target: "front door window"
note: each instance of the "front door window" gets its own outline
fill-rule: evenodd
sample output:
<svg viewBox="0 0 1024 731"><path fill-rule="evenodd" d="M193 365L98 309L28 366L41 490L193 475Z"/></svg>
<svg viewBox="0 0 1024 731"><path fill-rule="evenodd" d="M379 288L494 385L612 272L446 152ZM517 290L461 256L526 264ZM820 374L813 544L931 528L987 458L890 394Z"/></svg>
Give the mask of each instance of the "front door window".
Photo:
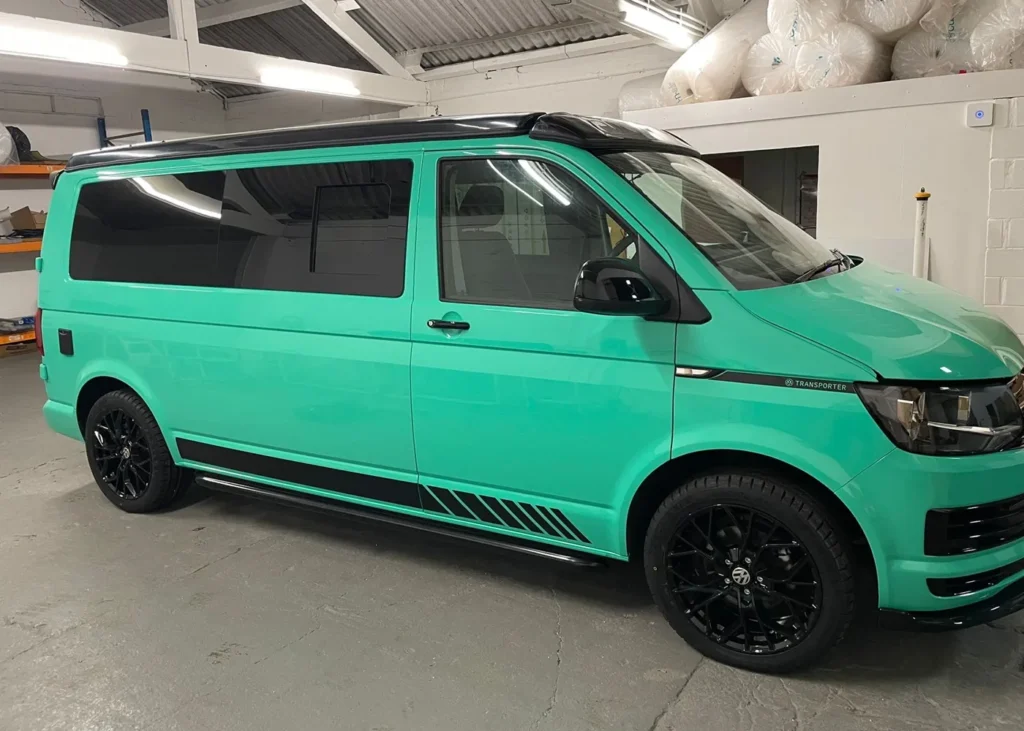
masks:
<svg viewBox="0 0 1024 731"><path fill-rule="evenodd" d="M556 166L536 160L500 158L445 162L442 166L441 243L443 262L442 299L453 301L571 310L575 278L583 263L592 259L613 256L632 258L638 255L637 237L614 218L604 204L580 182Z"/></svg>

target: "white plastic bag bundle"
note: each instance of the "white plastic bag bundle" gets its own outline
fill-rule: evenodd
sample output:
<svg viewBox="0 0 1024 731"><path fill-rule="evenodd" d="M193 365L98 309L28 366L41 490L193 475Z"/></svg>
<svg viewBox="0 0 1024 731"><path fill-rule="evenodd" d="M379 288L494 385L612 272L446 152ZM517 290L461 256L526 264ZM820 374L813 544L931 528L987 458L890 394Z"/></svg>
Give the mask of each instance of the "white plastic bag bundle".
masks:
<svg viewBox="0 0 1024 731"><path fill-rule="evenodd" d="M661 87L664 75L660 73L635 79L625 83L620 91L618 102L619 116L623 116L625 112L656 108L661 105Z"/></svg>
<svg viewBox="0 0 1024 731"><path fill-rule="evenodd" d="M992 11L980 18L971 31L970 42L973 58L979 70L993 70L1010 68L1010 56L1024 41L1024 0L1001 0Z"/></svg>
<svg viewBox="0 0 1024 731"><path fill-rule="evenodd" d="M712 4L716 11L724 18L734 15L736 13L749 3L750 0L712 0Z"/></svg>
<svg viewBox="0 0 1024 731"><path fill-rule="evenodd" d="M856 85L885 80L889 76L890 56L889 49L862 27L850 23L840 23L837 27L824 35L800 46L797 54L796 69L801 88L805 90Z"/></svg>
<svg viewBox="0 0 1024 731"><path fill-rule="evenodd" d="M749 51L742 74L742 84L752 96L789 93L799 91L800 87L795 67L797 50L795 46L773 34L767 34L754 44Z"/></svg>
<svg viewBox="0 0 1024 731"><path fill-rule="evenodd" d="M16 165L20 163L19 157L16 144L12 136L5 125L0 124L0 165Z"/></svg>
<svg viewBox="0 0 1024 731"><path fill-rule="evenodd" d="M685 52L666 74L661 89L661 103L666 106L698 102L730 99L742 90L741 75L750 48L759 38L768 32L766 21L768 0L751 0L736 14L722 22Z"/></svg>
<svg viewBox="0 0 1024 731"><path fill-rule="evenodd" d="M890 43L895 41L903 35L917 26L932 4L932 0L848 0L845 15L847 20L860 26L879 39Z"/></svg>
<svg viewBox="0 0 1024 731"><path fill-rule="evenodd" d="M935 34L945 34L952 20L969 0L933 0L929 9L921 19L920 26L924 31Z"/></svg>
<svg viewBox="0 0 1024 731"><path fill-rule="evenodd" d="M896 43L892 56L892 69L895 79L906 79L953 74L976 70L972 58L970 43L966 38L949 39L944 36L918 29L907 34Z"/></svg>
<svg viewBox="0 0 1024 731"><path fill-rule="evenodd" d="M771 33L795 46L818 37L835 27L841 20L846 0L769 0L767 22Z"/></svg>

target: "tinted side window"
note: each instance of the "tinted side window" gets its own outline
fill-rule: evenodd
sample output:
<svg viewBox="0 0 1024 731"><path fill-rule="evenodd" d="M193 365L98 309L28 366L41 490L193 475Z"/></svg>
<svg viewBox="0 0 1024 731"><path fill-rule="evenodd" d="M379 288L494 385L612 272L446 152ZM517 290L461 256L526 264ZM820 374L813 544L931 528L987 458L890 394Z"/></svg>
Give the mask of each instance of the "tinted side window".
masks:
<svg viewBox="0 0 1024 731"><path fill-rule="evenodd" d="M591 259L612 256L631 258L638 254L636 235L620 226L605 205L588 188L560 168L532 159L498 159L449 161L442 164L441 221L442 286L444 299L474 302L571 309L575 279L583 263Z"/></svg>
<svg viewBox="0 0 1024 731"><path fill-rule="evenodd" d="M412 186L412 161L398 160L258 168L182 176L161 176L87 184L82 190L72 240L72 278L397 297L403 293L409 206ZM162 218L147 220L143 211L154 202L125 196L136 188L168 187L176 179L216 177L216 210L196 212L197 202L188 197L189 208L164 196L155 201L171 208ZM102 231L91 224L95 205L107 205L106 224ZM126 261L111 243L115 241L132 252ZM202 234L191 219L206 219ZM76 262L94 261L94 265L76 267ZM154 197L151 189L141 195Z"/></svg>
<svg viewBox="0 0 1024 731"><path fill-rule="evenodd" d="M203 286L218 286L216 271L221 206L225 173L213 172L107 181L85 185L81 189L73 227L70 257L70 276L75 279Z"/></svg>

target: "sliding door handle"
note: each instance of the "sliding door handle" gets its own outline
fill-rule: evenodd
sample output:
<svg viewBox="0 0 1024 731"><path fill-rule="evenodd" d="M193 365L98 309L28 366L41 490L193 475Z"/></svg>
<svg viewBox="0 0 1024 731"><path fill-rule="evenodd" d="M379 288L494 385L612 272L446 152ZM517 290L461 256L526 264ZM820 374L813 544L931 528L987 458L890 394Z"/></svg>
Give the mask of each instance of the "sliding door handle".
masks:
<svg viewBox="0 0 1024 731"><path fill-rule="evenodd" d="M460 321L438 320L432 319L427 321L428 327L436 329L449 330L457 330L464 331L470 329L470 325L468 322Z"/></svg>

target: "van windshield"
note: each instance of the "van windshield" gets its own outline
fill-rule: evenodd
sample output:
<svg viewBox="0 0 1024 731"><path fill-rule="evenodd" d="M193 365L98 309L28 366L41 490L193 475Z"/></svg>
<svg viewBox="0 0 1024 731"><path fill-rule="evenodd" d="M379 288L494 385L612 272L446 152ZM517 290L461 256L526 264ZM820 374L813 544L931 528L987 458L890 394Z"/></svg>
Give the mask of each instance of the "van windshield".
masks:
<svg viewBox="0 0 1024 731"><path fill-rule="evenodd" d="M837 271L845 264L838 262L832 267L825 266L837 257L797 226L772 210L731 179L700 159L684 155L645 151L605 154L602 159L660 209L722 272L733 285L742 290L780 286Z"/></svg>

